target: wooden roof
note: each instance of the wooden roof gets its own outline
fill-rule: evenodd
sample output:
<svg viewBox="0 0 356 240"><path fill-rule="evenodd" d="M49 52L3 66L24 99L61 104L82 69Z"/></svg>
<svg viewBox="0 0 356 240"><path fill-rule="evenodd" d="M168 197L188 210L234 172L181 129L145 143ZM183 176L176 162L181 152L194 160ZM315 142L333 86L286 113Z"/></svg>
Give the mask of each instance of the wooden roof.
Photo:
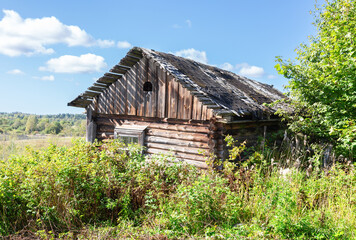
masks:
<svg viewBox="0 0 356 240"><path fill-rule="evenodd" d="M88 88L88 90L69 103L68 106L82 107L85 108L91 103L93 98L98 95L111 84L120 78L134 65L143 57L151 58L157 62L163 68L194 95L205 105L214 109L215 115L235 115L240 117L248 115L252 115L255 118L262 118L262 115L270 114L277 109L266 107L262 103L270 103L285 97L281 92L266 84L261 83L222 69L170 54L142 48L134 47L127 54L124 58L107 73L96 81L93 86ZM281 108L286 106L277 106Z"/></svg>

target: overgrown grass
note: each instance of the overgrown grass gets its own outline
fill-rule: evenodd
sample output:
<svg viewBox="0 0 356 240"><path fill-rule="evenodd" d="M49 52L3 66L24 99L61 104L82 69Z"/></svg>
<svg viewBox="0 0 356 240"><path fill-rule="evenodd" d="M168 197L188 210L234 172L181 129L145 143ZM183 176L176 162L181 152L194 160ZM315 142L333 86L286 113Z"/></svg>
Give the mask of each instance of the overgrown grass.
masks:
<svg viewBox="0 0 356 240"><path fill-rule="evenodd" d="M11 155L23 155L26 151L26 147L29 146L32 148L37 150L45 148L52 144L58 146L71 146L73 137L64 137L53 135L44 136L43 138L38 138L20 139L15 135L9 135L1 140L0 141L0 159L7 159Z"/></svg>
<svg viewBox="0 0 356 240"><path fill-rule="evenodd" d="M14 156L0 162L0 233L4 236L22 236L31 235L41 238L114 239L226 239L356 239L356 179L353 165L343 165L336 163L331 167L323 170L315 167L310 172L301 167L283 168L275 159L271 164L271 153L267 151L256 153L245 164L238 166L228 162L222 171L199 171L195 167L182 163L169 163L166 156L157 156L148 161L140 154L141 148L131 144L128 151L121 142L99 143L90 144L77 139L72 146L66 147L51 145L45 150L28 150L24 155Z"/></svg>

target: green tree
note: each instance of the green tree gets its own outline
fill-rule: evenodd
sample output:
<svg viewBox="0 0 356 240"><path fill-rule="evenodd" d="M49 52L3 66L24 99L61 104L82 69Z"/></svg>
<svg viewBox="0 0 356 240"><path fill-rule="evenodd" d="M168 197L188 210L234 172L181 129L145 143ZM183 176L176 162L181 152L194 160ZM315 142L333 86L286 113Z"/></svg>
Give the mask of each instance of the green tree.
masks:
<svg viewBox="0 0 356 240"><path fill-rule="evenodd" d="M36 116L37 115L30 115L27 120L26 125L26 129L24 130L28 133L30 133L36 130L36 127L38 120Z"/></svg>
<svg viewBox="0 0 356 240"><path fill-rule="evenodd" d="M324 139L334 143L339 153L343 153L355 157L356 148L356 32L356 0L334 0L326 2L320 9L316 8L314 25L317 27L317 35L310 38L309 44L301 44L296 51L297 55L295 63L290 60L283 60L277 56L277 63L276 67L277 71L289 79L289 85L286 87L290 90L289 94L295 113L289 120L291 120L290 128L295 131L306 133L315 138Z"/></svg>
<svg viewBox="0 0 356 240"><path fill-rule="evenodd" d="M45 129L45 132L48 134L56 134L60 133L63 128L59 122L57 121L50 123L49 127Z"/></svg>
<svg viewBox="0 0 356 240"><path fill-rule="evenodd" d="M12 125L13 129L18 129L22 124L21 125L21 120L20 119L16 119Z"/></svg>

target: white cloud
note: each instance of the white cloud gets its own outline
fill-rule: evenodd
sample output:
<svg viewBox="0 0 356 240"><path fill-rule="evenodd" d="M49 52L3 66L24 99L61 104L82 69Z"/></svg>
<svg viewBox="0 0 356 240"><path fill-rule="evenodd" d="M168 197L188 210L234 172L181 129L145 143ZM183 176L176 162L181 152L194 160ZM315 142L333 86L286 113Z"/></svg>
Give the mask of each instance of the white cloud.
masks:
<svg viewBox="0 0 356 240"><path fill-rule="evenodd" d="M50 76L45 76L41 77L41 80L46 81L54 81L54 76L52 75L48 75Z"/></svg>
<svg viewBox="0 0 356 240"><path fill-rule="evenodd" d="M125 41L120 41L117 43L117 47L120 48L125 48L123 49L127 48L131 48L132 46L129 42Z"/></svg>
<svg viewBox="0 0 356 240"><path fill-rule="evenodd" d="M205 51L199 51L192 48L188 49L186 49L178 51L174 53L175 55L183 57L196 61L206 64L208 63L208 61L207 56Z"/></svg>
<svg viewBox="0 0 356 240"><path fill-rule="evenodd" d="M270 79L276 79L278 77L274 75L268 75L267 78Z"/></svg>
<svg viewBox="0 0 356 240"><path fill-rule="evenodd" d="M21 75L25 73L18 69L14 69L9 71L6 73L16 75Z"/></svg>
<svg viewBox="0 0 356 240"><path fill-rule="evenodd" d="M236 69L239 70L238 74L248 77L254 78L258 78L262 77L265 73L264 69L261 67L256 66L252 66L246 63L241 63L243 64L238 64L236 65Z"/></svg>
<svg viewBox="0 0 356 240"><path fill-rule="evenodd" d="M47 76L38 77L36 76L32 78L37 79L44 81L54 81L55 79L53 75L51 75Z"/></svg>
<svg viewBox="0 0 356 240"><path fill-rule="evenodd" d="M225 64L224 62L221 66L220 64L220 68L221 68L228 71L233 71L234 70L234 66L231 64L227 62Z"/></svg>
<svg viewBox="0 0 356 240"><path fill-rule="evenodd" d="M189 28L193 27L192 26L192 24L191 20L187 19L186 22Z"/></svg>
<svg viewBox="0 0 356 240"><path fill-rule="evenodd" d="M12 10L3 10L4 16L0 21L0 53L9 56L16 56L25 55L29 56L35 54L49 54L54 53L53 49L46 46L59 43L67 44L69 46L85 46L87 47L92 46L107 47L115 45L114 41L95 39L84 30L79 28L78 26L70 25L66 25L60 22L56 17L30 18L23 19L18 13Z"/></svg>
<svg viewBox="0 0 356 240"><path fill-rule="evenodd" d="M111 40L104 40L98 39L97 41L97 45L103 48L106 48L115 46L115 41Z"/></svg>
<svg viewBox="0 0 356 240"><path fill-rule="evenodd" d="M84 55L79 56L65 55L58 58L53 58L48 61L45 66L40 67L39 70L44 71L48 71L58 73L88 73L99 72L103 68L107 67L103 57L88 53Z"/></svg>

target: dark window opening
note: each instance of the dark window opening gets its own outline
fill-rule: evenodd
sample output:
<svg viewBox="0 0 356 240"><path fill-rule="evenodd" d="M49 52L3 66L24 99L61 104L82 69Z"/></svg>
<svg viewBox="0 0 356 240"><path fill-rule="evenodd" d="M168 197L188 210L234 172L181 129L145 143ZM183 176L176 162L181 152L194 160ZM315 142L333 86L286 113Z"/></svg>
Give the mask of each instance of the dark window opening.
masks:
<svg viewBox="0 0 356 240"><path fill-rule="evenodd" d="M143 91L147 92L151 92L153 87L152 88L152 83L150 82L145 82L143 86Z"/></svg>

